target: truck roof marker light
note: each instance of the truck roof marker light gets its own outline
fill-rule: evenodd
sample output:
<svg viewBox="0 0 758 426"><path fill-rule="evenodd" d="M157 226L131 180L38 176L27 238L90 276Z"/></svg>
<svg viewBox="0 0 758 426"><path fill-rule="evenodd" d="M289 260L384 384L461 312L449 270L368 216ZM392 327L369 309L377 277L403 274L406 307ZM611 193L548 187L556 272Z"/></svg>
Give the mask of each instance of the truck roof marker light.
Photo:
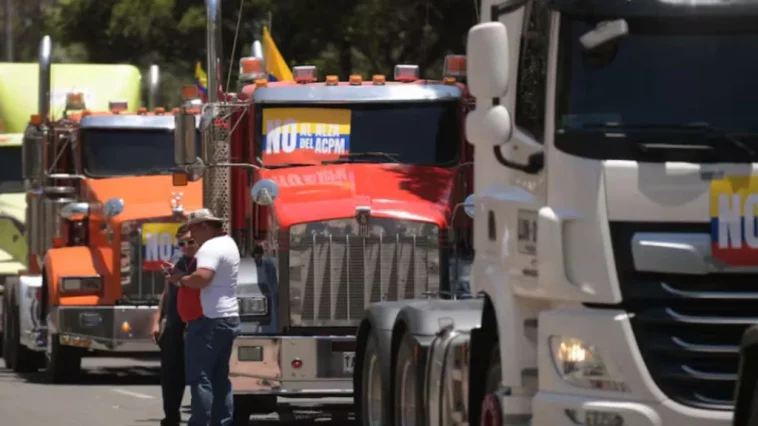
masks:
<svg viewBox="0 0 758 426"><path fill-rule="evenodd" d="M453 85L457 83L457 80L453 77L444 77L444 79L443 81L445 85Z"/></svg>
<svg viewBox="0 0 758 426"><path fill-rule="evenodd" d="M334 75L329 75L327 76L326 77L326 85L329 86L335 86L339 84L339 80L338 76Z"/></svg>
<svg viewBox="0 0 758 426"><path fill-rule="evenodd" d="M116 113L126 111L128 108L128 101L109 101L109 110L112 112Z"/></svg>
<svg viewBox="0 0 758 426"><path fill-rule="evenodd" d="M419 79L419 66L417 65L400 64L395 66L394 73L394 80L402 82L411 82L415 81Z"/></svg>
<svg viewBox="0 0 758 426"><path fill-rule="evenodd" d="M42 123L42 119L40 115L38 114L32 114L30 117L30 124L35 125L41 125Z"/></svg>
<svg viewBox="0 0 758 426"><path fill-rule="evenodd" d="M141 108L138 108L137 113L139 115L143 115L147 114L147 108L143 107L139 107Z"/></svg>
<svg viewBox="0 0 758 426"><path fill-rule="evenodd" d="M268 86L268 80L264 79L259 79L255 80L255 87L258 88L264 88Z"/></svg>
<svg viewBox="0 0 758 426"><path fill-rule="evenodd" d="M71 92L66 95L66 102L65 106L66 110L83 110L86 108L84 100L84 94L80 92Z"/></svg>
<svg viewBox="0 0 758 426"><path fill-rule="evenodd" d="M186 172L180 171L178 172L174 172L172 175L172 182L173 186L187 186L188 184L188 175Z"/></svg>
<svg viewBox="0 0 758 426"><path fill-rule="evenodd" d="M240 63L239 80L251 81L266 78L266 74L263 65L262 59L257 57L245 57L240 59Z"/></svg>
<svg viewBox="0 0 758 426"><path fill-rule="evenodd" d="M296 82L301 84L306 83L311 83L317 81L317 70L316 66L310 65L305 66L297 66L292 69L294 79Z"/></svg>
<svg viewBox="0 0 758 426"><path fill-rule="evenodd" d="M385 76L383 75L375 75L372 77L372 81L374 85L385 85L386 81Z"/></svg>
<svg viewBox="0 0 758 426"><path fill-rule="evenodd" d="M353 86L362 85L363 79L362 81L362 76L358 75L351 75L349 79L349 84Z"/></svg>
<svg viewBox="0 0 758 426"><path fill-rule="evenodd" d="M163 107L156 107L154 110L154 114L158 115L162 115L166 113L166 109Z"/></svg>
<svg viewBox="0 0 758 426"><path fill-rule="evenodd" d="M457 78L466 77L466 55L447 55L444 61L443 76Z"/></svg>
<svg viewBox="0 0 758 426"><path fill-rule="evenodd" d="M184 101L188 101L193 100L199 98L199 91L197 86L195 85L186 85L182 87L182 98Z"/></svg>

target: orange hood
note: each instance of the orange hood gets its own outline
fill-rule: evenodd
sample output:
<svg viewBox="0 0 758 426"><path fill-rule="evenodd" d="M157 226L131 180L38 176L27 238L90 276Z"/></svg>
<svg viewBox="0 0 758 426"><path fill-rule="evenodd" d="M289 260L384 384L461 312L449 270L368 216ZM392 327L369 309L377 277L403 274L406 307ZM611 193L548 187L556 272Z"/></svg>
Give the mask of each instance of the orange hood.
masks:
<svg viewBox="0 0 758 426"><path fill-rule="evenodd" d="M280 225L286 227L299 223L321 220L355 217L356 207L369 206L373 216L422 221L444 225L450 209L449 202L454 183L455 170L436 167L387 164L339 164L341 165L314 166L265 170L261 172L263 177L274 180L279 186L279 195L275 203L275 209Z"/></svg>
<svg viewBox="0 0 758 426"><path fill-rule="evenodd" d="M202 208L202 190L201 181L191 182L186 186L180 187L173 187L171 175L162 175L158 176L148 176L108 178L102 179L88 179L84 184L87 191L87 199L98 201L103 203L112 198L121 198L124 202L124 210L117 218L117 222L164 217L169 217L173 214L171 203L173 193L182 193L181 202L186 212Z"/></svg>

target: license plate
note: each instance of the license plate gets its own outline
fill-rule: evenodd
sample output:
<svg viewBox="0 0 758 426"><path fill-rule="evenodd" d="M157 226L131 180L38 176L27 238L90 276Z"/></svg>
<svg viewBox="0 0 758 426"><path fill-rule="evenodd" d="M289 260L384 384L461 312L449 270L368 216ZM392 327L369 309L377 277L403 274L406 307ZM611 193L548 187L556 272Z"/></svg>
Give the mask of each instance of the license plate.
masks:
<svg viewBox="0 0 758 426"><path fill-rule="evenodd" d="M355 352L343 352L343 372L347 374L353 374L355 362Z"/></svg>

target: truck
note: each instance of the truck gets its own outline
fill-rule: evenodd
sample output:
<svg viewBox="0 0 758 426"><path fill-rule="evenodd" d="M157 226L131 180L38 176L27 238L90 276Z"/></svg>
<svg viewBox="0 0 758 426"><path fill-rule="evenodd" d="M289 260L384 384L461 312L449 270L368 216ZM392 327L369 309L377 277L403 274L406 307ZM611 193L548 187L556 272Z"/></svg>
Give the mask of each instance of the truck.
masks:
<svg viewBox="0 0 758 426"><path fill-rule="evenodd" d="M22 171L22 145L23 135L30 115L36 111L37 85L38 63L0 63L0 353L2 353L2 294L6 277L15 275L26 268L28 246L25 235L26 201ZM83 93L90 107L99 110L106 110L110 99L126 100L131 111L135 111L140 101L140 73L131 65L79 64L53 64L51 70L53 107L56 111L65 107L66 92L77 91ZM159 69L154 65L150 68L149 91L151 105L157 95ZM124 83L112 85L113 79Z"/></svg>
<svg viewBox="0 0 758 426"><path fill-rule="evenodd" d="M758 6L750 1L586 0L482 0L481 22L470 30L467 40L468 89L478 102L466 119L466 137L474 146L474 258L471 300L407 301L399 308L382 302L369 307L358 336L355 371L356 407L362 424L483 425L730 425L736 401L742 421L756 411L756 376L754 332L743 341L744 380L734 401L741 338L747 326L756 323L754 200L758 185L755 150L758 125L752 118L751 88L758 63L738 53L758 42L755 24Z"/></svg>
<svg viewBox="0 0 758 426"><path fill-rule="evenodd" d="M140 355L159 351L152 339L152 330L157 321L159 299L165 284L160 264L173 258L177 250L173 236L184 219L183 211L201 206L201 183L194 182L179 193L172 186L174 115L159 106L151 112L141 107L134 113L127 112L129 100L109 100L105 111L88 110L99 96L124 92L135 95L134 103L138 102L139 72L133 67L121 68L123 75L106 74L119 69L103 68L92 77L117 88L111 92L86 94L80 91L67 93L62 111L53 111L55 88L51 87L51 39L46 36L40 44L39 63L38 113L31 116L23 137L22 154L27 206L27 268L6 280L3 316L5 326L3 355L6 366L19 373L32 372L42 368L49 383L74 382L81 369L82 357L94 355Z"/></svg>
<svg viewBox="0 0 758 426"><path fill-rule="evenodd" d="M247 424L252 413L287 412L277 397L317 399L317 404L352 403L356 331L365 308L371 302L466 293L464 284L451 279L451 269L470 269L470 220L462 213L453 219L452 212L469 194L473 170L471 166L472 151L464 136L464 117L472 102L462 81L465 74L465 56L448 56L446 77L440 81L421 79L418 65L397 65L392 82L381 74L366 80L354 74L346 82L332 75L319 78L316 66L293 67L294 81L268 82L261 57L241 58L238 93L219 93L218 52L219 1L209 0L208 6L208 101L202 108L203 153L198 160L191 137L183 137L181 112L177 117L177 179L181 184L203 175L203 205L227 220L227 232L237 240L243 258L238 287L243 334L234 343L230 368L235 401L235 424ZM328 410L346 412L329 405Z"/></svg>

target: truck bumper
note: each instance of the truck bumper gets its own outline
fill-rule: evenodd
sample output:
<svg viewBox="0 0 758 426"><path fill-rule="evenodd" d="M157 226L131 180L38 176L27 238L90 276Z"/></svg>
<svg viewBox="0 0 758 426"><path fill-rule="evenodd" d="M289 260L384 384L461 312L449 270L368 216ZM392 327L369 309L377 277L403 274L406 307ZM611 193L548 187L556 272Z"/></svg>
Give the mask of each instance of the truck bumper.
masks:
<svg viewBox="0 0 758 426"><path fill-rule="evenodd" d="M61 344L92 349L109 352L158 352L160 348L152 341L152 330L157 321L159 314L157 306L58 306L51 309L48 332L50 336L57 335Z"/></svg>
<svg viewBox="0 0 758 426"><path fill-rule="evenodd" d="M731 426L733 412L722 410L711 410L687 406L669 399L658 387L651 376L643 360L629 321L629 314L621 310L577 308L571 307L542 312L539 319L539 391L532 401L532 426L573 426L577 424L608 424L630 426L686 425L691 426ZM607 370L612 371L615 379L625 385L626 391L606 390L580 387L568 382L561 377L555 364L549 342L550 336L562 336L580 340L594 347L594 352L601 356ZM509 407L509 396L500 401L503 407Z"/></svg>
<svg viewBox="0 0 758 426"><path fill-rule="evenodd" d="M321 396L353 396L352 378L352 367L354 363L355 336L321 336L305 337L283 336L240 336L235 341L230 362L230 375L234 394L247 394L314 397Z"/></svg>

